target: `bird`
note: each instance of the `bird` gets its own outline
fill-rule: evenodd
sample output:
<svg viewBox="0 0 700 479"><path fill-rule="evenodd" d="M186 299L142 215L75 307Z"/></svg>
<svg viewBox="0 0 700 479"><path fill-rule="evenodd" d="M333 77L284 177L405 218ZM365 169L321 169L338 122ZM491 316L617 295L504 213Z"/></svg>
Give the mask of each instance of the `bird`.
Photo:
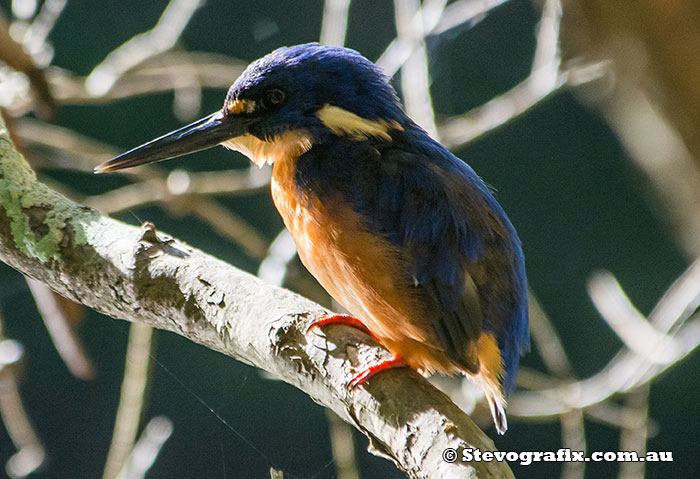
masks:
<svg viewBox="0 0 700 479"><path fill-rule="evenodd" d="M300 260L328 293L351 314L328 314L314 319L307 330L332 324L347 324L366 331L394 356L365 368L347 384L351 390L383 370L408 366L423 374L463 374L481 385L499 435L507 431L506 398L514 390L520 358L529 348L527 281L522 246L516 231L488 185L470 167L422 129L404 111L388 76L378 67L353 49L310 43L279 48L250 64L230 87L221 110L116 157L94 168L97 174L173 158L219 145L246 155L256 165L272 164L271 189L273 201L295 242Z"/></svg>

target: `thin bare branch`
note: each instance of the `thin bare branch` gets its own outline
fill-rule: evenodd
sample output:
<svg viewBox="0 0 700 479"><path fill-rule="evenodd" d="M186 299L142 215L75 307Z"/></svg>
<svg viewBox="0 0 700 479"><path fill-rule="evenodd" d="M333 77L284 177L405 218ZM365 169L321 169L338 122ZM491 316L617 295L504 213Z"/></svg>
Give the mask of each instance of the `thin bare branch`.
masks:
<svg viewBox="0 0 700 479"><path fill-rule="evenodd" d="M486 13L492 9L506 2L508 0L460 0L445 8L442 15L423 15L424 38L430 35L444 33L450 29L465 23L475 24L485 17ZM376 62L389 76L394 76L396 73L413 54L418 45L412 46L397 39L392 41Z"/></svg>
<svg viewBox="0 0 700 479"><path fill-rule="evenodd" d="M697 297L700 292L699 284L700 270L696 261L661 299L654 310L658 316L659 311L666 312L673 311L681 313L687 318L681 326L676 322L650 315L650 323L655 326L662 323L675 328L674 332L657 327L656 331L660 333L653 335L653 343L641 347L650 354L641 355L626 348L617 354L600 372L589 378L572 383L562 383L555 387L538 391L525 392L514 395L510 402L509 412L514 416L533 417L542 417L559 415L571 410L586 408L597 404L615 394L627 392L650 382L660 374L681 360L700 345L700 314L689 315L685 313L692 307L697 305ZM663 304L667 301L676 301L684 297L685 304L676 303L672 307ZM694 294L685 289L695 285ZM662 349L669 344L674 346L669 350ZM654 358L664 357L665 361L660 362ZM667 339L668 333L672 339L672 344Z"/></svg>
<svg viewBox="0 0 700 479"><path fill-rule="evenodd" d="M573 451L586 451L585 425L583 412L579 410L573 410L561 415L562 443L562 447L567 448ZM563 463L561 479L583 479L585 476L585 462L579 461L572 461Z"/></svg>
<svg viewBox="0 0 700 479"><path fill-rule="evenodd" d="M219 234L230 239L239 245L248 256L261 261L266 255L269 243L260 232L237 215L214 200L201 197L193 198L191 212L198 217L208 222Z"/></svg>
<svg viewBox="0 0 700 479"><path fill-rule="evenodd" d="M427 52L425 48L424 37L423 12L439 12L435 17L439 17L446 4L446 0L438 0L426 1L421 9L420 0L394 0L397 31L397 39L408 46L413 52L406 60L402 68L401 83L401 89L407 113L432 136L437 138L438 134L435 122L430 91L430 83Z"/></svg>
<svg viewBox="0 0 700 479"><path fill-rule="evenodd" d="M328 419L333 456L337 475L337 479L360 479L355 453L355 449L352 428L331 411L327 410L326 415Z"/></svg>
<svg viewBox="0 0 700 479"><path fill-rule="evenodd" d="M41 55L41 51L47 49L47 38L65 7L68 0L46 0L43 4L38 14L25 33L23 40L23 47L35 58L42 56L46 57L42 63L42 67L48 65L53 55L53 49L49 54Z"/></svg>
<svg viewBox="0 0 700 479"><path fill-rule="evenodd" d="M324 4L323 17L320 38L320 43L324 45L330 45L343 46L345 42L350 4L352 0L325 0Z"/></svg>
<svg viewBox="0 0 700 479"><path fill-rule="evenodd" d="M150 204L165 203L173 200L177 201L177 197L187 196L189 198L200 195L241 195L257 193L267 190L269 183L269 170L261 173L255 166L241 170L227 170L223 171L194 173L181 170L174 170L166 177L131 184L96 195L83 198L83 202L107 214L113 214L130 209Z"/></svg>
<svg viewBox="0 0 700 479"><path fill-rule="evenodd" d="M632 410L636 413L633 417L627 416L626 418L625 425L622 429L620 437L620 451L635 451L640 457L644 457L647 450L649 402L650 384L645 384L638 389L629 393L625 397L625 404L628 410ZM618 479L633 479L645 477L645 462L624 461L620 463Z"/></svg>
<svg viewBox="0 0 700 479"><path fill-rule="evenodd" d="M650 361L660 364L666 364L678 355L677 349L679 347L669 335L658 332L634 306L627 297L619 284L612 274L608 272L599 272L590 279L588 289L591 299L603 318L629 349L639 355L644 356Z"/></svg>
<svg viewBox="0 0 700 479"><path fill-rule="evenodd" d="M296 257L297 253L296 246L292 237L288 230L285 227L276 237L270 245L268 249L267 254L260 264L258 271L258 277L271 284L279 286L283 286L287 273L287 269L290 262Z"/></svg>
<svg viewBox="0 0 700 479"><path fill-rule="evenodd" d="M650 96L635 84L621 76L620 80L624 81L601 107L607 119L617 132L631 159L648 178L650 183L665 206L668 213L664 218L671 221L675 234L681 247L689 258L696 258L700 256L700 210L697 206L700 202L700 170L695 159L678 132L668 121Z"/></svg>
<svg viewBox="0 0 700 479"><path fill-rule="evenodd" d="M104 96L112 87L121 75L146 59L168 50L174 46L195 12L202 4L202 0L171 0L153 29L135 36L118 48L108 54L106 58L96 66L86 79L85 86L88 93L96 97Z"/></svg>
<svg viewBox="0 0 700 479"><path fill-rule="evenodd" d="M543 309L536 297L530 291L529 298L529 310L530 330L532 338L537 346L537 350L544 363L546 368L556 377L560 379L573 378L573 370L565 350L557 333L548 316Z"/></svg>
<svg viewBox="0 0 700 479"><path fill-rule="evenodd" d="M20 393L16 367L23 355L23 346L18 342L4 337L4 324L0 315L0 415L7 432L17 451L6 463L5 470L8 476L13 479L18 479L26 477L38 469L44 462L46 457L44 449L33 427L25 410Z"/></svg>
<svg viewBox="0 0 700 479"><path fill-rule="evenodd" d="M59 302L59 298L45 285L26 276L25 278L56 349L70 371L74 376L85 380L94 378L95 374L94 366L83 349L82 344L71 324L75 322L66 315L66 311Z"/></svg>
<svg viewBox="0 0 700 479"><path fill-rule="evenodd" d="M457 148L488 132L503 126L528 111L564 86L568 78L568 72L560 70L559 39L559 31L561 19L561 0L547 0L544 5L542 16L539 24L537 36L537 44L530 76L508 91L492 99L487 103L464 114L450 119L439 125L440 138L448 148Z"/></svg>
<svg viewBox="0 0 700 479"><path fill-rule="evenodd" d="M125 364L124 375L112 439L103 474L103 479L115 479L119 477L119 473L125 466L128 458L134 446L143 409L145 395L147 391L151 357L153 328L141 323L133 323L130 328Z"/></svg>
<svg viewBox="0 0 700 479"><path fill-rule="evenodd" d="M122 470L119 474L119 479L142 479L152 466L165 442L169 439L173 431L173 422L169 419L163 416L156 416L147 423L141 436L135 445Z"/></svg>

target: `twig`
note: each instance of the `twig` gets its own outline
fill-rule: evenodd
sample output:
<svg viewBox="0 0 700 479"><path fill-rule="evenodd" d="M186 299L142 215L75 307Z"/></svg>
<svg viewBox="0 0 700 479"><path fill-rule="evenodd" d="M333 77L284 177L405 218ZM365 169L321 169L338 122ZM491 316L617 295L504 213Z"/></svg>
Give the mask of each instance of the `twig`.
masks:
<svg viewBox="0 0 700 479"><path fill-rule="evenodd" d="M4 324L0 315L0 415L7 431L7 433L18 451L7 461L5 468L7 475L13 479L24 478L38 469L45 461L45 451L32 425L26 412L20 395L16 365L21 360L23 353L23 347L16 341L4 337Z"/></svg>
<svg viewBox="0 0 700 479"><path fill-rule="evenodd" d="M106 58L96 66L86 79L85 87L87 92L93 96L98 97L105 95L112 87L122 74L147 59L173 47L195 12L202 4L202 0L171 0L153 29L135 36L118 48L108 54Z"/></svg>
<svg viewBox="0 0 700 479"><path fill-rule="evenodd" d="M154 463L164 444L170 437L173 431L173 424L171 420L163 416L156 416L147 423L141 436L135 445L122 470L119 474L119 479L142 479Z"/></svg>
<svg viewBox="0 0 700 479"><path fill-rule="evenodd" d="M347 29L348 17L351 0L325 0L324 4L323 17L320 38L320 43L326 45L344 46Z"/></svg>
<svg viewBox="0 0 700 479"><path fill-rule="evenodd" d="M355 456L355 451L352 428L331 411L327 410L325 415L328 419L333 457L336 467L337 479L360 479L357 462Z"/></svg>
<svg viewBox="0 0 700 479"><path fill-rule="evenodd" d="M486 13L492 9L506 2L508 0L461 0L445 8L441 16L424 16L423 21L424 30L423 37L444 33L450 29L465 23L475 24L485 17ZM418 45L411 46L401 41L397 38L392 41L376 62L389 76L394 76L414 52Z"/></svg>
<svg viewBox="0 0 700 479"><path fill-rule="evenodd" d="M251 257L257 260L261 260L265 257L268 247L268 242L260 232L237 215L214 200L200 196L193 198L191 213L208 222L218 233L232 240L241 247L244 252Z"/></svg>
<svg viewBox="0 0 700 479"><path fill-rule="evenodd" d="M537 44L530 76L508 91L492 99L487 103L464 114L450 119L439 125L440 138L449 148L457 148L488 132L505 125L543 101L566 84L569 73L560 70L560 57L558 47L561 16L561 7L560 0L547 0L544 6L537 34Z"/></svg>
<svg viewBox="0 0 700 479"><path fill-rule="evenodd" d="M586 451L585 427L584 416L581 410L574 410L561 415L562 443L562 447L567 448L573 451ZM585 462L573 461L563 463L561 479L583 479L585 476Z"/></svg>
<svg viewBox="0 0 700 479"><path fill-rule="evenodd" d="M194 173L177 170L170 172L166 178L161 178L135 183L111 190L101 194L82 198L83 202L107 214L113 214L129 209L150 204L167 202L178 196L185 195L189 197L199 195L205 196L212 195L243 195L257 193L267 190L269 183L269 174L261 174L257 167L252 167L241 170L227 170L223 171Z"/></svg>
<svg viewBox="0 0 700 479"><path fill-rule="evenodd" d="M564 72L559 74L555 87L548 91L542 91L539 86L534 84L530 77L506 92L492 99L482 106L477 107L462 115L448 119L438 125L441 141L449 148L456 149L483 135L507 124L528 111L555 93L566 84L567 74Z"/></svg>
<svg viewBox="0 0 700 479"><path fill-rule="evenodd" d="M297 252L294 240L289 232L285 227L276 237L270 245L268 249L267 254L260 264L257 274L259 278L273 285L282 286L284 283L289 263L296 257Z"/></svg>
<svg viewBox="0 0 700 479"><path fill-rule="evenodd" d="M588 287L589 295L603 318L628 348L632 351L652 362L660 364L667 364L671 359L676 357L678 346L670 336L657 331L637 309L632 305L619 284L612 274L608 272L599 272L590 279Z"/></svg>
<svg viewBox="0 0 700 479"><path fill-rule="evenodd" d="M46 0L43 4L38 14L25 33L23 41L24 48L36 59L42 49L46 48L46 42L47 38L65 7L68 0ZM42 65L43 66L48 65L52 56L51 54Z"/></svg>
<svg viewBox="0 0 700 479"><path fill-rule="evenodd" d="M144 400L147 389L151 359L151 352L153 328L141 323L133 323L130 328L125 364L124 376L112 439L103 474L103 479L115 479L119 477L119 473L125 466L130 453L134 447L143 408Z"/></svg>
<svg viewBox="0 0 700 479"><path fill-rule="evenodd" d="M513 396L510 402L509 412L514 416L531 417L542 417L559 415L569 410L586 408L599 403L615 394L627 392L650 382L661 373L678 362L700 345L700 314L690 315L688 311L691 307L696 306L700 289L700 268L697 261L671 287L656 306L648 321L662 334L655 335L655 343L644 346L644 351L651 351L653 357L638 354L626 348L616 355L600 372L589 378L571 383L562 383L555 387L538 391L520 393ZM660 318L657 312L676 312L686 319L680 327L676 319ZM676 328L672 337L674 346L669 352L661 349L667 342L666 337L671 327ZM654 357L664 357L665 362L654 361ZM659 328L658 324L666 324L668 328ZM685 300L684 305L678 302L681 297ZM691 286L695 287L694 291L685 290ZM672 306L664 303L674 301Z"/></svg>
<svg viewBox="0 0 700 479"><path fill-rule="evenodd" d="M602 108L607 119L617 132L631 159L646 175L669 213L664 217L670 219L676 236L687 257L695 258L700 256L700 214L697 206L700 202L700 170L693 155L684 142L680 135L667 120L651 98L635 85L627 81L618 88Z"/></svg>
<svg viewBox="0 0 700 479"><path fill-rule="evenodd" d="M627 409L635 412L633 417L626 416L625 426L622 429L620 437L620 451L635 451L642 458L646 452L647 446L647 439L649 435L648 426L649 398L650 388L650 384L645 384L638 389L627 394L625 398L625 402ZM645 462L624 461L620 463L620 470L618 475L618 479L633 479L645 477Z"/></svg>
<svg viewBox="0 0 700 479"><path fill-rule="evenodd" d="M537 299L532 292L529 295L529 310L530 330L532 338L537 346L537 350L547 370L559 379L569 379L573 377L573 370L565 350L557 333L553 325Z"/></svg>
<svg viewBox="0 0 700 479"><path fill-rule="evenodd" d="M199 82L197 72L195 67L186 63L181 68L177 68L177 72L172 73L178 76L177 80L180 85L173 89L174 96L173 99L173 112L175 117L182 122L187 122L191 120L201 112L202 100L202 84Z"/></svg>
<svg viewBox="0 0 700 479"><path fill-rule="evenodd" d="M435 124L434 113L430 91L430 84L427 53L425 47L424 38L423 13L427 11L436 11L438 19L445 6L447 0L439 0L427 1L421 10L419 0L394 0L395 14L398 40L409 46L413 53L407 59L402 68L401 83L401 89L407 113L432 136L437 138L438 132Z"/></svg>
<svg viewBox="0 0 700 479"><path fill-rule="evenodd" d="M431 35L439 35L465 24L472 26L484 19L489 12L499 6L507 2L509 0L460 0L447 6L436 25L431 31Z"/></svg>
<svg viewBox="0 0 700 479"><path fill-rule="evenodd" d="M87 356L77 335L71 325L71 318L67 317L65 311L58 302L59 300L51 290L43 284L28 277L25 278L56 349L70 371L74 376L85 380L94 378L95 372L94 366Z"/></svg>

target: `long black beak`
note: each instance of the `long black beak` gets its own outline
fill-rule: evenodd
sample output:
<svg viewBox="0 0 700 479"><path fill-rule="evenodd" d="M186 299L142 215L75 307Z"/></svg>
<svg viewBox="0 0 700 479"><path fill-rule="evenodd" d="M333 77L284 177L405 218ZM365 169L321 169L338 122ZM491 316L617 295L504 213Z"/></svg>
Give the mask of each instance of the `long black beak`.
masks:
<svg viewBox="0 0 700 479"><path fill-rule="evenodd" d="M142 145L112 159L94 168L95 173L109 172L153 162L175 158L187 154L211 148L227 140L245 134L245 128L241 118L232 115L228 116L219 111L215 113L177 130Z"/></svg>

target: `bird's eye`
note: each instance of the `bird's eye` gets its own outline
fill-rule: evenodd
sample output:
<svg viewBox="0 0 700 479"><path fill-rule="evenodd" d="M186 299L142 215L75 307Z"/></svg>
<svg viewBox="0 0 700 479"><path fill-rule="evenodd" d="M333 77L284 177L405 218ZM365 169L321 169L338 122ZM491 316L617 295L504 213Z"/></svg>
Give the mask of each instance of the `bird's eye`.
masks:
<svg viewBox="0 0 700 479"><path fill-rule="evenodd" d="M279 106L283 102L285 98L285 92L279 89L270 89L265 92L263 101L265 106L269 108Z"/></svg>

